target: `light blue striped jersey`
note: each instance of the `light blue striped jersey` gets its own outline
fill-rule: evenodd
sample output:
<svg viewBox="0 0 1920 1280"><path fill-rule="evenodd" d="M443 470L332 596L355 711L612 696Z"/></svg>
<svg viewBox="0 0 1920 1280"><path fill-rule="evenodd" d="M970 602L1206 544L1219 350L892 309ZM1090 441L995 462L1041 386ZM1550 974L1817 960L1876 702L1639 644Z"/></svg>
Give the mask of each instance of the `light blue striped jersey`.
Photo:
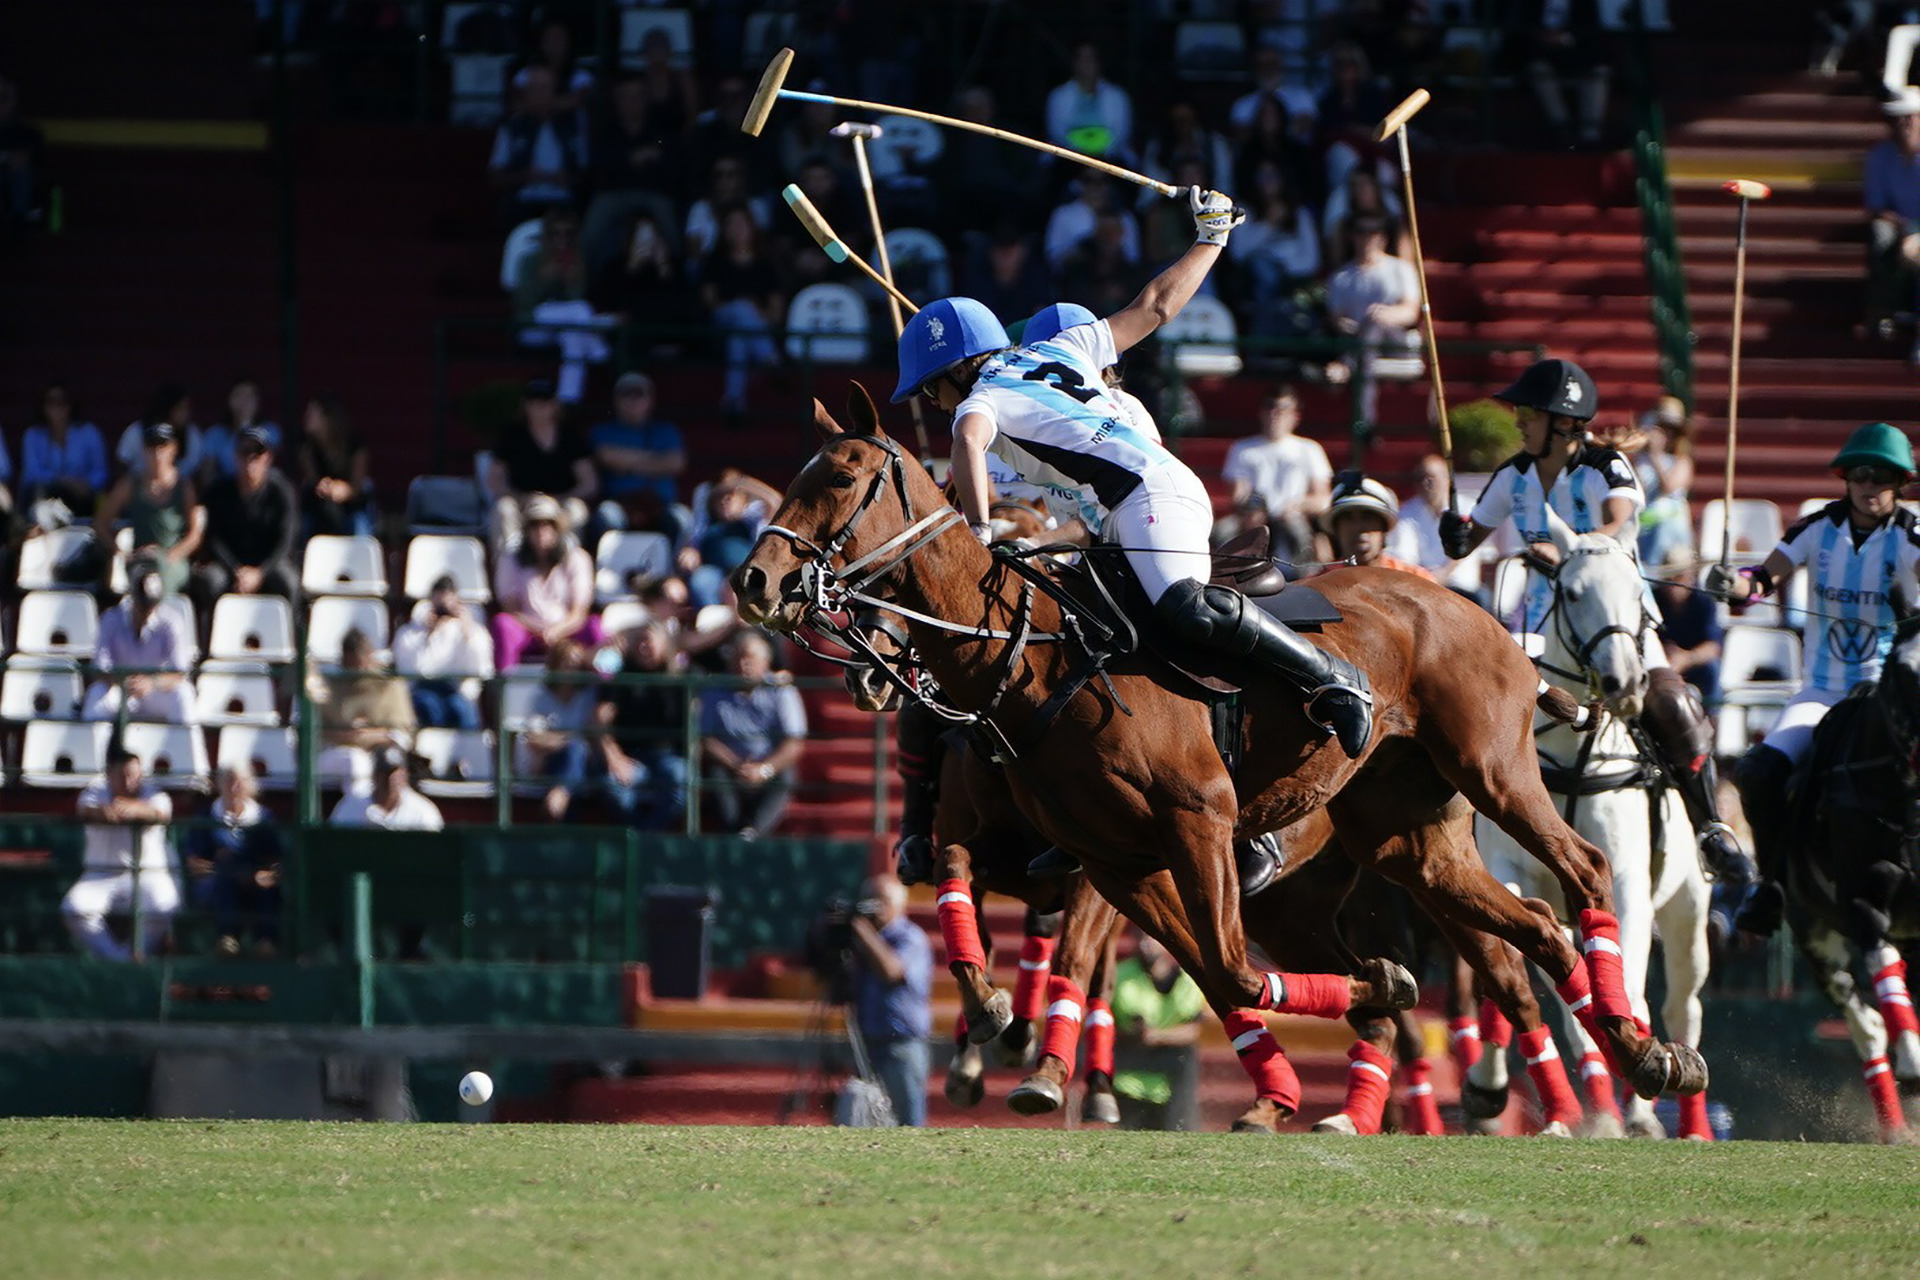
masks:
<svg viewBox="0 0 1920 1280"><path fill-rule="evenodd" d="M970 393L954 411L955 423L974 413L985 418L996 432L989 448L1033 484L1064 489L1086 486L1107 512L1124 500L1147 472L1179 463L1159 440L1157 429L1141 426L1134 416L1145 409L1132 407L1105 385L1101 371L1119 359L1106 320L1069 328L1040 343L999 353L985 364Z"/></svg>
<svg viewBox="0 0 1920 1280"><path fill-rule="evenodd" d="M1549 507L1576 534L1596 533L1605 522L1605 505L1611 498L1631 501L1636 515L1645 505L1644 493L1630 463L1612 448L1588 443L1571 459L1556 478L1550 493L1542 489L1535 457L1523 452L1506 461L1491 475L1470 515L1475 525L1493 530L1511 518L1523 543L1551 542L1547 511ZM1537 634L1551 605L1552 583L1537 573L1530 573L1520 631Z"/></svg>
<svg viewBox="0 0 1920 1280"><path fill-rule="evenodd" d="M1842 498L1807 516L1789 529L1775 550L1810 576L1809 611L1803 630L1807 687L1829 692L1844 692L1860 681L1877 679L1893 643L1895 623L1920 607L1920 584L1916 583L1916 567L1920 565L1920 523L1910 511L1899 507L1891 518L1857 541L1850 524L1848 502Z"/></svg>

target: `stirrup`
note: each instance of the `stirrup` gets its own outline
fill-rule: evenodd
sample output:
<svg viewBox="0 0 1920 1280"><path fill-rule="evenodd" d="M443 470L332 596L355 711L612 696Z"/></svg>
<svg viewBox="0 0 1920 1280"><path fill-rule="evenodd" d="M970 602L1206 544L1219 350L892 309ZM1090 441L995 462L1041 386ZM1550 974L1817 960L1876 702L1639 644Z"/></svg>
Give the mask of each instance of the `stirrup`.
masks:
<svg viewBox="0 0 1920 1280"><path fill-rule="evenodd" d="M1030 879L1057 879L1076 873L1081 869L1081 863L1057 845L1053 845L1029 862L1026 871Z"/></svg>
<svg viewBox="0 0 1920 1280"><path fill-rule="evenodd" d="M1698 848L1707 867L1720 882L1735 888L1754 883L1758 876L1757 867L1753 859L1741 845L1731 827L1723 821L1713 820L1700 830L1698 837Z"/></svg>
<svg viewBox="0 0 1920 1280"><path fill-rule="evenodd" d="M1373 701L1369 689L1351 684L1328 683L1316 687L1307 694L1306 709L1309 717L1336 738L1349 758L1358 758L1365 750L1372 735L1372 713ZM1317 708L1323 695L1331 695L1338 699L1328 714L1322 715Z"/></svg>
<svg viewBox="0 0 1920 1280"><path fill-rule="evenodd" d="M1271 887L1285 863L1277 833L1264 833L1249 839L1236 841L1234 845L1236 870L1242 898L1251 897Z"/></svg>

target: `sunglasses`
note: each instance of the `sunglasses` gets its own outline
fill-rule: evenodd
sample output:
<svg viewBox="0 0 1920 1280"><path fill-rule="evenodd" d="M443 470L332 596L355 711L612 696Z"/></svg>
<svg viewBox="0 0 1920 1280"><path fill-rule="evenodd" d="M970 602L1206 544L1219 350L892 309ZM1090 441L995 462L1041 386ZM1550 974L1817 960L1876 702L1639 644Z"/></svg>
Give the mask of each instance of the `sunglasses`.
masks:
<svg viewBox="0 0 1920 1280"><path fill-rule="evenodd" d="M918 393L937 408L940 404L940 383L937 379L921 386Z"/></svg>
<svg viewBox="0 0 1920 1280"><path fill-rule="evenodd" d="M1862 466L1848 470L1845 477L1849 483L1879 486L1896 486L1903 482L1905 478L1903 474L1891 468Z"/></svg>

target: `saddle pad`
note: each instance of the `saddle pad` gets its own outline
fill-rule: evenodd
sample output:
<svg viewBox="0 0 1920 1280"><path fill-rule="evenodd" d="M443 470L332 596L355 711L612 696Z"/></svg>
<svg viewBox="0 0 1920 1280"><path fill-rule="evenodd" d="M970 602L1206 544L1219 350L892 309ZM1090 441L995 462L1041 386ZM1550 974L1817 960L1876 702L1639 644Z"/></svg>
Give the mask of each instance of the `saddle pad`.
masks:
<svg viewBox="0 0 1920 1280"><path fill-rule="evenodd" d="M1323 626L1343 621L1343 615L1319 590L1306 583L1289 583L1279 594L1256 598L1255 603L1272 616L1298 630L1316 630Z"/></svg>

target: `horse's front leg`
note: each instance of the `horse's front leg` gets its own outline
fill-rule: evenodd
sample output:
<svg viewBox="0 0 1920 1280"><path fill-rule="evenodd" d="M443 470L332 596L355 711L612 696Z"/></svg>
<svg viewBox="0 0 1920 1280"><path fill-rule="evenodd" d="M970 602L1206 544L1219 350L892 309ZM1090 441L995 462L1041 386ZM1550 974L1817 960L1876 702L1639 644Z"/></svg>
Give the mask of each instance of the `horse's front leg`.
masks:
<svg viewBox="0 0 1920 1280"><path fill-rule="evenodd" d="M1001 1034L1013 1017L1010 995L993 987L987 967L986 948L981 935L971 877L972 856L966 844L952 843L943 846L936 860L936 912L948 956L948 965L959 987L968 1043L981 1045Z"/></svg>

